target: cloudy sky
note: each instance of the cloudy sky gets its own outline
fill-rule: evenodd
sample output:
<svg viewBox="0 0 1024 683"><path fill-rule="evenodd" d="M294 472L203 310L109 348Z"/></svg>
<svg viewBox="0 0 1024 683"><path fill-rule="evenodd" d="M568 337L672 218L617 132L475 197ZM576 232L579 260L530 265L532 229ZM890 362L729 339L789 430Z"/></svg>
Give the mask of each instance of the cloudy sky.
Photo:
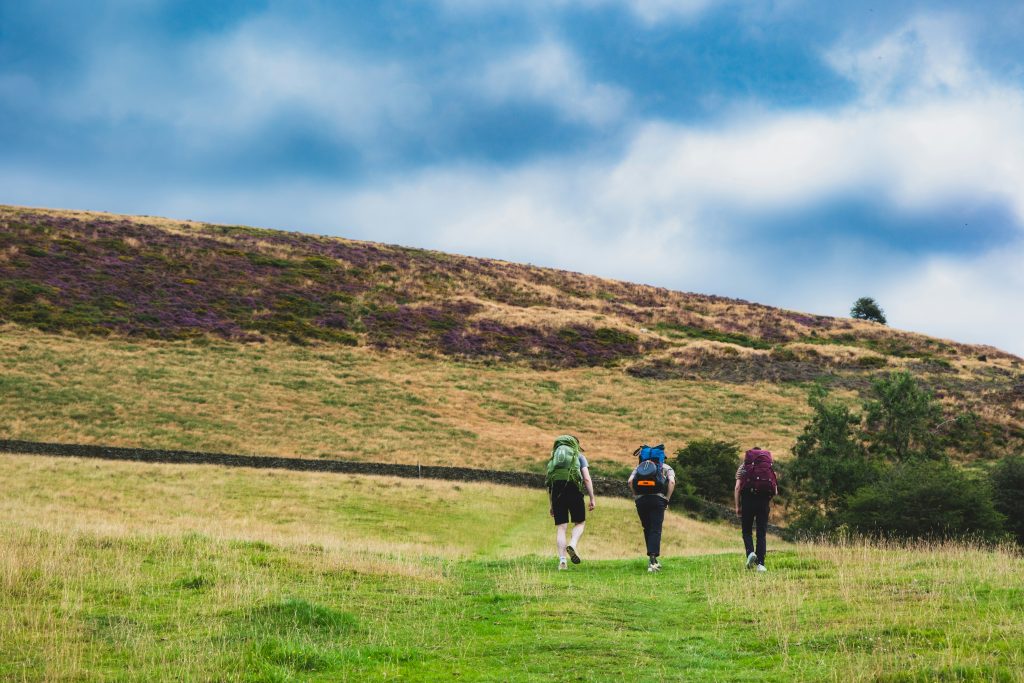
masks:
<svg viewBox="0 0 1024 683"><path fill-rule="evenodd" d="M733 296L801 311L844 316L858 296L876 297L894 327L965 341L992 344L1024 356L1024 43L1024 4L1018 1L822 2L815 0L434 0L376 1L0 0L0 203L146 214L324 233L550 266L689 291Z"/></svg>

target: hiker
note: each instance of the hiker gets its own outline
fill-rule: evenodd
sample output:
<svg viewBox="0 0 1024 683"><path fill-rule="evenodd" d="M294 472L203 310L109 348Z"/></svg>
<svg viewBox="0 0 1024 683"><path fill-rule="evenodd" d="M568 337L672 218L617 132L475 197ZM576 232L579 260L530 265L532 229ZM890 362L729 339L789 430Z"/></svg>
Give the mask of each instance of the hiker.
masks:
<svg viewBox="0 0 1024 683"><path fill-rule="evenodd" d="M558 570L567 570L567 555L575 565L581 562L578 552L579 543L585 527L586 511L595 509L594 490L586 457L582 454L584 450L575 436L563 435L555 439L551 457L548 463L546 481L550 504L549 513L554 519L559 562ZM571 517L573 527L568 544L566 538L567 526ZM589 496L589 505L585 506L583 496L584 488Z"/></svg>
<svg viewBox="0 0 1024 683"><path fill-rule="evenodd" d="M737 470L734 492L735 508L736 515L741 517L742 533L746 556L745 564L747 569L755 569L759 572L765 572L766 534L771 498L778 493L777 478L774 470L771 452L756 446L745 453L744 460ZM755 522L757 531L756 549L752 537L752 529Z"/></svg>
<svg viewBox="0 0 1024 683"><path fill-rule="evenodd" d="M665 463L664 444L653 447L644 445L633 452L638 459L638 463L629 476L627 483L634 495L635 506L643 528L648 562L648 572L659 572L662 566L659 560L662 530L666 508L674 490L676 481L674 470Z"/></svg>

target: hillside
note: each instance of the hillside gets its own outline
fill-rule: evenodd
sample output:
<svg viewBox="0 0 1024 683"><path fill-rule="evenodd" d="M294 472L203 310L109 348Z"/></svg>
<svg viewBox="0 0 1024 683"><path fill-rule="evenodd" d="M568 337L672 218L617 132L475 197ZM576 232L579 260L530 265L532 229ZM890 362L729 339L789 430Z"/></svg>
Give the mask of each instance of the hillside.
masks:
<svg viewBox="0 0 1024 683"><path fill-rule="evenodd" d="M573 428L619 455L637 439L715 436L788 448L800 428L808 384L822 380L852 400L875 377L896 369L909 369L940 396L950 417L972 410L984 424L984 447L966 458L1018 449L1024 438L1024 382L1021 359L995 349L940 340L867 322L805 314L717 296L676 292L561 271L386 245L254 228L91 213L0 207L0 320L5 351L5 413L0 428L10 438L107 440L119 444L361 457L383 450L397 460L442 462L453 445L496 444L509 463L524 466L554 431Z"/></svg>

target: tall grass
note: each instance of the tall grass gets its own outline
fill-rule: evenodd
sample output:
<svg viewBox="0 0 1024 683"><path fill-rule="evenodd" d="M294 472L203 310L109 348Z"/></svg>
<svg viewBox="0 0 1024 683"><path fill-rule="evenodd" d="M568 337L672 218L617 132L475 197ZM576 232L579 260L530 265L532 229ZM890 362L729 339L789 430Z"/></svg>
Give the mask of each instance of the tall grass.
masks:
<svg viewBox="0 0 1024 683"><path fill-rule="evenodd" d="M1024 563L1013 551L957 545L770 545L767 575L745 572L735 528L694 522L669 514L663 572L653 575L644 571L638 523L628 501L600 500L581 547L585 562L566 573L554 570L551 522L535 492L492 486L360 477L2 456L0 477L8 486L0 503L0 680L179 680L183 681L384 680L650 680L1019 680L1024 666Z"/></svg>
<svg viewBox="0 0 1024 683"><path fill-rule="evenodd" d="M641 380L607 367L544 371L515 366L486 366L345 347L300 347L279 343L257 344L113 341L44 334L10 326L0 328L0 436L19 439L312 457L334 457L414 464L449 464L539 471L555 435L569 431L580 434L597 474L621 474L638 444L650 439L676 447L695 437L715 437L785 449L793 442L808 411L803 388L759 385L754 389L681 380Z"/></svg>

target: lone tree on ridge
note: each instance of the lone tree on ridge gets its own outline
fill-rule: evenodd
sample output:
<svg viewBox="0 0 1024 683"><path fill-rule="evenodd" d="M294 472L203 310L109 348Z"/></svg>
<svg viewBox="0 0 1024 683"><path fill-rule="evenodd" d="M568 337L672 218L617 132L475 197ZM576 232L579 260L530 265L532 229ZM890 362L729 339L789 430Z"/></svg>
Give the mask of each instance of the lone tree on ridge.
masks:
<svg viewBox="0 0 1024 683"><path fill-rule="evenodd" d="M867 320L877 322L885 325L887 322L883 311L875 300L870 297L860 297L853 305L850 312L853 318Z"/></svg>

